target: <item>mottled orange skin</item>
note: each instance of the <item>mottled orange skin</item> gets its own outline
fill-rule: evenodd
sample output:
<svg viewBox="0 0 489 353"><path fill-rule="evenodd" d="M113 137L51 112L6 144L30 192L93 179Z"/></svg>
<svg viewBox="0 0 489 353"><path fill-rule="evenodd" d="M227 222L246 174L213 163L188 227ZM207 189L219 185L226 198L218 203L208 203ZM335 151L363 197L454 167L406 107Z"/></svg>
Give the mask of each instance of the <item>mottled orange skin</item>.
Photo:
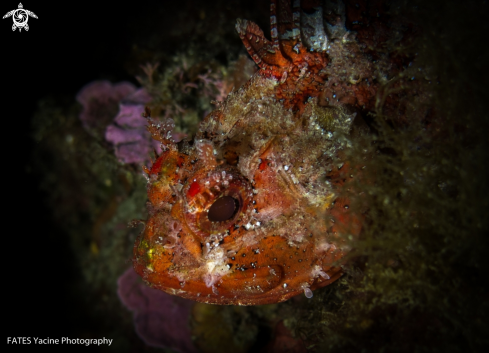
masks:
<svg viewBox="0 0 489 353"><path fill-rule="evenodd" d="M311 51L301 44L300 39L267 41L258 27L251 22L238 21L237 29L246 47L261 69L244 87L232 94L204 119L192 146L186 143L179 147L168 138L172 123L167 122L161 126L151 121L149 129L154 138L162 142L164 151L148 171L149 218L134 247L134 268L151 286L185 298L212 304L254 305L282 302L293 296L330 284L342 275L338 262L347 250L344 239L347 235L358 235L361 229L360 217L348 211L348 200L337 196L349 173L348 165L338 164L338 154L345 146L331 131L340 136L349 131L352 118L339 109L320 108L313 98L319 95L325 78L321 71L327 61L325 53ZM232 217L221 222L213 221L207 216L210 208L220 197L232 197L235 203L235 211ZM272 15L278 12L279 32L293 28L292 13L284 1L272 2ZM326 131L323 125L340 126Z"/></svg>

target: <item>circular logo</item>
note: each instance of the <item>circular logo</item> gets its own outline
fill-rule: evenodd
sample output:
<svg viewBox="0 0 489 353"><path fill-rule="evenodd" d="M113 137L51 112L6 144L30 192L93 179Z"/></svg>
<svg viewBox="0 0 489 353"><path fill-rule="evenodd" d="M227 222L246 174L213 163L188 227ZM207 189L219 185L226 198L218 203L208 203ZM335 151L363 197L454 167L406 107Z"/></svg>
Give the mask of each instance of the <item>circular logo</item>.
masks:
<svg viewBox="0 0 489 353"><path fill-rule="evenodd" d="M12 16L14 23L17 27L21 27L25 26L28 20L28 16L27 12L23 9L16 9Z"/></svg>

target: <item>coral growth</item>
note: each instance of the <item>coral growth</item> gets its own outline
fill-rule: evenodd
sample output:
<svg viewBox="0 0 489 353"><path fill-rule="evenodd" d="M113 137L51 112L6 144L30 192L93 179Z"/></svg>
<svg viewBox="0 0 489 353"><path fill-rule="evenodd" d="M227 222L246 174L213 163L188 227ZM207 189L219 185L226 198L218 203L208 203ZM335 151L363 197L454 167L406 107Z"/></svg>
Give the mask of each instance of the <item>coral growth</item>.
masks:
<svg viewBox="0 0 489 353"><path fill-rule="evenodd" d="M120 102L119 111L112 124L107 127L105 134L105 139L114 145L115 150L115 154L121 162L142 164L149 161L149 156L155 151L161 154L161 149L159 143L151 138L149 133L146 128L147 122L142 116L142 111L144 111L144 106L151 101L151 98L144 89L140 89L126 97Z"/></svg>
<svg viewBox="0 0 489 353"><path fill-rule="evenodd" d="M134 320L136 332L147 345L163 348L170 348L178 352L187 353L198 352L192 343L189 324L190 312L193 303L189 301L173 296L167 294L149 287L144 284L130 267L118 280L118 294L120 299L125 306L134 313Z"/></svg>
<svg viewBox="0 0 489 353"><path fill-rule="evenodd" d="M94 136L100 138L105 131L105 128L110 124L117 114L119 102L123 99L136 91L136 87L132 84L128 82L122 82L114 85L107 81L94 81L83 87L77 95L76 99L82 106L82 110L79 117L82 122L85 129Z"/></svg>
<svg viewBox="0 0 489 353"><path fill-rule="evenodd" d="M162 73L155 71L158 65L147 65L143 67L144 76L138 76L138 80L154 98L149 106L153 117L159 117L163 119L171 118L175 123L175 131L181 138L187 135L195 134L201 121L212 109L212 103L223 101L229 92L242 86L256 70L250 60L244 56L240 56L237 60L233 60L228 67L223 66L214 60L206 61L198 60L187 53L182 53L175 56L172 63L166 67Z"/></svg>

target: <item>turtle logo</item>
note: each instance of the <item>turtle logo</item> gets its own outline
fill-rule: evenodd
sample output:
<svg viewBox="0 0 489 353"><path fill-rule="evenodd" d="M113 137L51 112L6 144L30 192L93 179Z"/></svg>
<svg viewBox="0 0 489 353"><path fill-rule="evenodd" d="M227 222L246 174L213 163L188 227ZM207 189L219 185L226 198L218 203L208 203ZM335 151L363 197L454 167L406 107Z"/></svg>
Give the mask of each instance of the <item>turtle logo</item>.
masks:
<svg viewBox="0 0 489 353"><path fill-rule="evenodd" d="M3 19L12 16L13 20L13 24L12 29L14 32L16 28L19 28L20 33L23 27L27 32L29 30L28 21L29 16L30 16L37 19L38 18L33 12L23 9L23 7L22 3L19 3L18 8L9 12L5 15L4 14Z"/></svg>

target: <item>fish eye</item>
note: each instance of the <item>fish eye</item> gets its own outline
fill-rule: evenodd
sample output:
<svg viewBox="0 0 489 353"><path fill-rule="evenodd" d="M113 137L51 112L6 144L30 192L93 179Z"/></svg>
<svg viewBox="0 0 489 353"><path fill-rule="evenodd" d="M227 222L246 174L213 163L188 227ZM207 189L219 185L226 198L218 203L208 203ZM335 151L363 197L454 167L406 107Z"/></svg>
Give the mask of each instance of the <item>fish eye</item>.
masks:
<svg viewBox="0 0 489 353"><path fill-rule="evenodd" d="M209 209L208 214L208 219L212 222L219 222L226 221L232 218L236 213L239 208L239 201L230 196L225 196L216 200Z"/></svg>
<svg viewBox="0 0 489 353"><path fill-rule="evenodd" d="M253 195L253 189L251 183L234 167L228 166L224 168L218 168L212 171L205 171L201 173L193 175L183 189L184 201L182 211L188 226L195 234L203 239L211 235L222 234L232 227L237 225L246 224L251 216Z"/></svg>

